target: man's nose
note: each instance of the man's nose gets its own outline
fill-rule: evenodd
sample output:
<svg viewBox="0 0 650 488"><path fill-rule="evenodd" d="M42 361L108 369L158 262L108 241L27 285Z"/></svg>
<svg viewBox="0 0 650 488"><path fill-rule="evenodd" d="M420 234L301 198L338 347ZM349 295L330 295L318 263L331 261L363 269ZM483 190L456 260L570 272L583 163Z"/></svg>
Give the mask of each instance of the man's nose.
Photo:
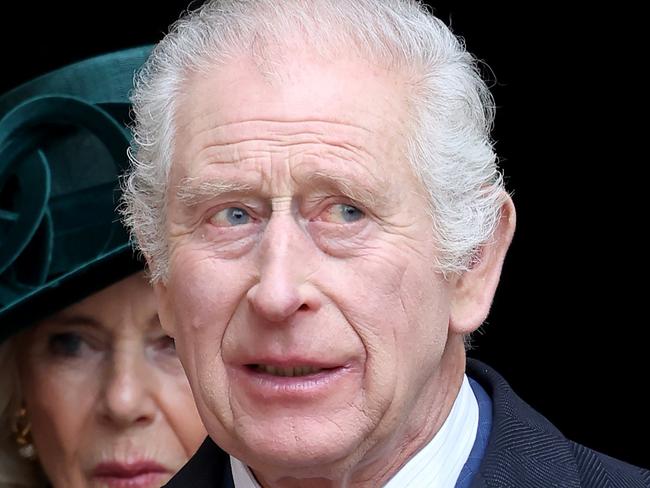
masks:
<svg viewBox="0 0 650 488"><path fill-rule="evenodd" d="M310 238L290 214L273 215L267 226L259 248L259 278L257 283L248 290L247 297L252 308L261 317L270 322L283 322L300 310L316 310L320 304L316 291L308 279L319 265L318 252Z"/></svg>
<svg viewBox="0 0 650 488"><path fill-rule="evenodd" d="M102 386L99 414L104 421L118 427L123 428L135 425L147 425L153 421L156 414L155 391L155 375L149 370L144 353L131 350L129 351L116 351L112 354L104 372L105 381Z"/></svg>

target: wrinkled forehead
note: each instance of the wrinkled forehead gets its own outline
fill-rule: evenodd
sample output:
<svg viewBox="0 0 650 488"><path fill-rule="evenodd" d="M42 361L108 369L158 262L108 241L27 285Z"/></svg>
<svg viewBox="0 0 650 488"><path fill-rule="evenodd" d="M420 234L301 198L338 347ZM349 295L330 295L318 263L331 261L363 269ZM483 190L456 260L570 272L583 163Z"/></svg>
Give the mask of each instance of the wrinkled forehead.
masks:
<svg viewBox="0 0 650 488"><path fill-rule="evenodd" d="M302 131L321 131L332 138L332 143L361 148L379 161L405 162L407 137L410 124L407 85L400 74L370 63L353 55L337 60L327 59L314 52L304 51L283 60L283 64L270 73L263 71L252 57L243 55L199 73L189 75L182 94L177 103L175 118L177 155L173 158L177 163L187 161L187 155L177 154L184 151L200 151L206 135L217 136L220 143L232 143L250 133L253 127L266 127L268 131L280 131L289 134ZM264 137L263 128L262 133L255 136Z"/></svg>
<svg viewBox="0 0 650 488"><path fill-rule="evenodd" d="M331 60L310 52L302 52L270 74L261 70L251 57L243 56L201 73L194 73L189 79L176 111L176 142L171 175L174 188L185 179L206 176L219 166L218 177L226 177L224 171L229 165L214 165L215 162L237 162L228 173L243 171L257 181L251 173L265 173L278 162L287 163L292 167L335 177L340 181L353 174L358 177L365 172L367 182L378 192L390 191L390 181L405 181L404 175L417 186L406 152L406 139L408 127L408 107L404 80L397 74L354 57ZM398 192L409 189L391 189ZM354 184L352 177L347 184Z"/></svg>

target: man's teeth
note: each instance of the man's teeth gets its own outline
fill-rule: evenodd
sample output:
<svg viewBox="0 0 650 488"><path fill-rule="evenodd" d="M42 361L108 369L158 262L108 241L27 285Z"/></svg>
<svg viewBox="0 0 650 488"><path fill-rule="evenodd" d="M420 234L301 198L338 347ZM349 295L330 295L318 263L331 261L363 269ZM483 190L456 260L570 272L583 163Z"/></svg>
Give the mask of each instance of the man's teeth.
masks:
<svg viewBox="0 0 650 488"><path fill-rule="evenodd" d="M304 376L317 373L324 369L311 366L285 367L281 367L259 364L255 366L256 371L278 376L290 377L299 376Z"/></svg>

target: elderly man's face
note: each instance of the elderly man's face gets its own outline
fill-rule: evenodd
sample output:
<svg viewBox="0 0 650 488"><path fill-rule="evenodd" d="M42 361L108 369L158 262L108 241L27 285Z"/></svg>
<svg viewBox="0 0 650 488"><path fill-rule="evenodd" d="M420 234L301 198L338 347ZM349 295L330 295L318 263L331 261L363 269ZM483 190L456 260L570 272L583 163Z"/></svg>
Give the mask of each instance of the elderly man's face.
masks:
<svg viewBox="0 0 650 488"><path fill-rule="evenodd" d="M249 60L241 59L190 80L177 112L177 133L167 215L170 255L168 282L157 286L163 323L174 336L206 427L217 443L253 466L282 466L300 470L332 463L354 463L379 445L398 446L416 433L431 407L437 368L448 337L450 286L435 270L436 249L425 194L405 158L405 136L408 130L404 85L398 76L352 59L322 64L306 54L283 68L279 77L264 78Z"/></svg>

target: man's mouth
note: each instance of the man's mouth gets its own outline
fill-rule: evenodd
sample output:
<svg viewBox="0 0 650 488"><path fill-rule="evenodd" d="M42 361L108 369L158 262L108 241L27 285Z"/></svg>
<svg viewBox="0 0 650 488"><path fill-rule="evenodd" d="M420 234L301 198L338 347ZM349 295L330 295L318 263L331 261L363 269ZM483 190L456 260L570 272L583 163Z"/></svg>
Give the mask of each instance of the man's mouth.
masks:
<svg viewBox="0 0 650 488"><path fill-rule="evenodd" d="M237 365L229 369L233 375L233 385L240 391L253 398L257 405L264 405L269 406L274 402L279 405L294 407L322 399L330 398L346 388L350 381L358 380L358 369L351 361L341 360L324 360L316 359L312 356L300 358L296 357L287 357L247 358Z"/></svg>
<svg viewBox="0 0 650 488"><path fill-rule="evenodd" d="M287 367L262 364L251 364L246 366L256 372L274 376L289 377L300 377L314 375L322 372L329 371L336 368L322 368L314 366L287 366Z"/></svg>

